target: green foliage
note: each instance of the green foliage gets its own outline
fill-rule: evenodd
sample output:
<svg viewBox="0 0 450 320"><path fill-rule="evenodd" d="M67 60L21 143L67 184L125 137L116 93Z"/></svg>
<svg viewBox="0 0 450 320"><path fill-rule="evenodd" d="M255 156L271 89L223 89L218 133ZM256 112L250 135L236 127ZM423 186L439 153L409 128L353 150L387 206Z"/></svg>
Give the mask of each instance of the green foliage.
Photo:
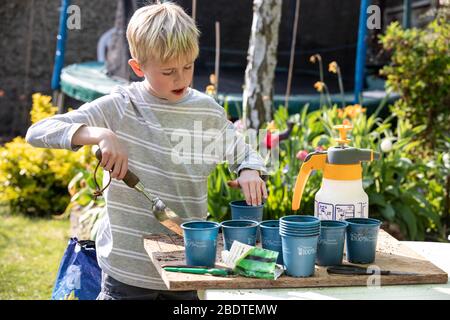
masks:
<svg viewBox="0 0 450 320"><path fill-rule="evenodd" d="M444 240L441 220L444 214L445 189L441 179L448 174L442 155L433 161L428 158L416 158L411 156L411 150L419 144L414 138L424 130L426 126L413 127L405 121L391 117L384 120L378 117L379 112L384 106L384 101L371 116L367 116L359 105L351 106L341 109L334 106L330 108L325 107L319 110L308 113L308 106L304 107L301 113L289 117L287 108L280 107L274 115L274 120L278 130L283 130L288 120L295 123L289 139L280 142L280 165L271 172L267 184L269 195L265 205L264 219L277 219L282 216L292 214L291 207L294 186L302 161L297 158L297 153L303 150L307 153L337 145L333 138L338 134L332 130L333 125L345 122L353 125L350 145L360 148L369 148L381 153L381 159L363 165L363 186L369 197L369 216L380 218L388 226L392 225L399 228L398 237L411 240ZM209 210L212 219L219 221L230 218L229 201L243 198L241 193L230 190L226 185L226 181L232 179L223 164L209 178ZM322 176L321 172L313 172L306 185L302 200L300 212L313 215L314 197L320 186ZM392 123L397 123L397 127L392 131ZM380 144L388 145L383 151Z"/></svg>
<svg viewBox="0 0 450 320"><path fill-rule="evenodd" d="M376 113L370 117L362 115L355 119L353 133L355 137L353 145L357 147L374 149L381 152L381 159L372 162L364 167L364 187L369 196L369 211L371 216L380 218L390 224L398 226L400 230L398 236L413 240L438 239L442 228L440 220L444 212L443 200L445 195L443 186L438 184L441 178L439 166L434 166L425 158L415 158L410 151L420 143L414 139L426 128L423 126L413 127L402 119L397 119L397 127L394 133L390 128L392 123L389 118L383 121L375 117ZM380 148L380 145L387 143L388 147ZM435 204L431 204L434 198Z"/></svg>
<svg viewBox="0 0 450 320"><path fill-rule="evenodd" d="M422 142L416 153L432 152L436 147L442 147L442 140L450 131L450 23L442 17L433 21L423 30L413 28L405 30L396 21L388 27L386 34L379 39L385 50L391 52L391 64L383 67L382 74L387 76L387 85L388 89L399 93L401 97L390 110L400 118L409 121L414 128L426 124L426 129L414 138Z"/></svg>
<svg viewBox="0 0 450 320"><path fill-rule="evenodd" d="M218 165L214 171L208 176L208 205L209 219L216 221L223 221L231 219L231 213L229 209L229 201L238 200L242 198L240 190L233 189L227 186L227 181L233 180L233 176L230 172L226 163Z"/></svg>
<svg viewBox="0 0 450 320"><path fill-rule="evenodd" d="M291 207L293 193L297 175L301 166L301 162L296 156L298 152L304 150L308 153L313 151L320 146L322 147L327 140L321 133L320 119L321 111L315 111L308 114L308 106L305 106L300 114L296 114L289 119L287 108L279 107L274 116L274 120L276 125L279 130L285 130L286 122L289 120L295 123L289 139L280 142L280 165L273 173L271 171L267 184L269 195L265 209L265 216L268 219L277 219L282 216L292 214ZM302 200L300 211L311 215L314 201L314 195L318 190L320 186L321 172L315 172L310 176L310 180L305 189L304 196Z"/></svg>
<svg viewBox="0 0 450 320"><path fill-rule="evenodd" d="M95 198L94 193L96 189L94 178L95 165L96 159L93 164L81 169L72 179L69 184L68 188L71 195L72 196L69 204L66 209L66 214L74 214L78 219L77 229L76 231L78 238L84 240L88 239L92 240L96 239L97 232L101 219L105 213L105 201L103 197ZM102 186L103 170L99 168L96 179L100 187Z"/></svg>
<svg viewBox="0 0 450 320"><path fill-rule="evenodd" d="M0 150L0 205L6 208L12 215L21 213L32 216L45 216L62 213L68 204L70 199L66 189L69 182L76 173L83 168L90 158L89 149L77 153L67 150L63 150L35 148L26 143L22 137L17 137L12 141L5 144ZM55 114L56 108L50 103L50 97L34 94L31 115L34 122Z"/></svg>

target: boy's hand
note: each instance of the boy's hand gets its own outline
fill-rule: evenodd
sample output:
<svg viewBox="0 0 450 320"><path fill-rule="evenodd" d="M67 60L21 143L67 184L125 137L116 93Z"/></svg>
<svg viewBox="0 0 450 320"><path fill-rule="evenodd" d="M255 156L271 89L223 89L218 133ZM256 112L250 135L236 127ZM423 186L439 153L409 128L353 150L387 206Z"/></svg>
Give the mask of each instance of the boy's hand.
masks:
<svg viewBox="0 0 450 320"><path fill-rule="evenodd" d="M261 205L263 199L267 199L268 195L267 194L266 186L265 182L261 179L259 173L255 170L245 169L240 172L240 175L237 181L241 188L244 194L245 198L247 204L252 206Z"/></svg>
<svg viewBox="0 0 450 320"><path fill-rule="evenodd" d="M128 155L126 149L120 144L116 135L113 131L109 130L104 130L99 137L98 145L102 153L102 160L100 164L104 169L110 172L111 177L120 180L124 178L127 172L128 168Z"/></svg>

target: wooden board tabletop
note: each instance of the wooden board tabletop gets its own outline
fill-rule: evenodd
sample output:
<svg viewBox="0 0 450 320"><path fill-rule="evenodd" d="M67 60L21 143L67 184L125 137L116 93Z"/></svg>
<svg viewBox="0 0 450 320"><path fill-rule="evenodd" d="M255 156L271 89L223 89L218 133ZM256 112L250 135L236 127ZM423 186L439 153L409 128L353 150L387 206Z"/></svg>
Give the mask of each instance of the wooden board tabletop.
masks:
<svg viewBox="0 0 450 320"><path fill-rule="evenodd" d="M328 274L325 267L316 266L314 275L306 278L297 278L283 275L276 280L269 280L237 276L223 277L171 272L164 271L161 266L185 264L183 238L178 236L160 235L149 235L144 238L144 245L146 250L168 288L172 290L228 289L275 288L329 287L346 286L365 286L375 283L376 279L372 276L360 275L346 275ZM398 275L380 276L379 285L429 284L448 283L448 274L404 245L384 231L380 230L377 246L376 260L372 264L384 270L412 272L417 275ZM226 267L220 260L220 254L223 248L222 235L219 233L217 248L217 267Z"/></svg>

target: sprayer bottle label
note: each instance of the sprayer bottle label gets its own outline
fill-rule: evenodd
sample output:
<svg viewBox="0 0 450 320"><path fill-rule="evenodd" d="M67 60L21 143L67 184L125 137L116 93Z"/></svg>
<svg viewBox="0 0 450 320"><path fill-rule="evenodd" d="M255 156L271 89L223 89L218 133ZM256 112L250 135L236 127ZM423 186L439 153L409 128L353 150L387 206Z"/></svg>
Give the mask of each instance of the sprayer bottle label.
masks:
<svg viewBox="0 0 450 320"><path fill-rule="evenodd" d="M332 220L334 219L333 214L334 212L334 208L333 204L321 202L318 202L317 205L317 212L316 216L321 220Z"/></svg>
<svg viewBox="0 0 450 320"><path fill-rule="evenodd" d="M366 202L358 202L356 208L356 217L360 217L367 218L368 216L368 203Z"/></svg>
<svg viewBox="0 0 450 320"><path fill-rule="evenodd" d="M344 220L348 218L354 218L355 216L355 205L351 204L337 204L335 207L335 220L340 220L340 221Z"/></svg>

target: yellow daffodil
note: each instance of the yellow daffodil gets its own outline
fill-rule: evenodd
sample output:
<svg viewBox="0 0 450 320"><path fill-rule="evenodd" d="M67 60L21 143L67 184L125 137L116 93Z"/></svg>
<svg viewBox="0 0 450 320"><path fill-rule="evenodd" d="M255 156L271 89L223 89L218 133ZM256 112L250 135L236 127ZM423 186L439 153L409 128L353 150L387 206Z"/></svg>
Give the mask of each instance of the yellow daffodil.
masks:
<svg viewBox="0 0 450 320"><path fill-rule="evenodd" d="M208 85L206 88L206 94L211 95L215 95L216 89L215 91L215 86L213 85Z"/></svg>
<svg viewBox="0 0 450 320"><path fill-rule="evenodd" d="M269 123L268 124L266 129L271 132L276 131L274 130L278 130L277 129L275 122L273 120Z"/></svg>
<svg viewBox="0 0 450 320"><path fill-rule="evenodd" d="M323 92L323 91L325 84L324 82L319 81L314 84L314 88L319 92Z"/></svg>
<svg viewBox="0 0 450 320"><path fill-rule="evenodd" d="M338 64L334 61L330 63L329 66L329 72L334 73L336 74L338 70Z"/></svg>

